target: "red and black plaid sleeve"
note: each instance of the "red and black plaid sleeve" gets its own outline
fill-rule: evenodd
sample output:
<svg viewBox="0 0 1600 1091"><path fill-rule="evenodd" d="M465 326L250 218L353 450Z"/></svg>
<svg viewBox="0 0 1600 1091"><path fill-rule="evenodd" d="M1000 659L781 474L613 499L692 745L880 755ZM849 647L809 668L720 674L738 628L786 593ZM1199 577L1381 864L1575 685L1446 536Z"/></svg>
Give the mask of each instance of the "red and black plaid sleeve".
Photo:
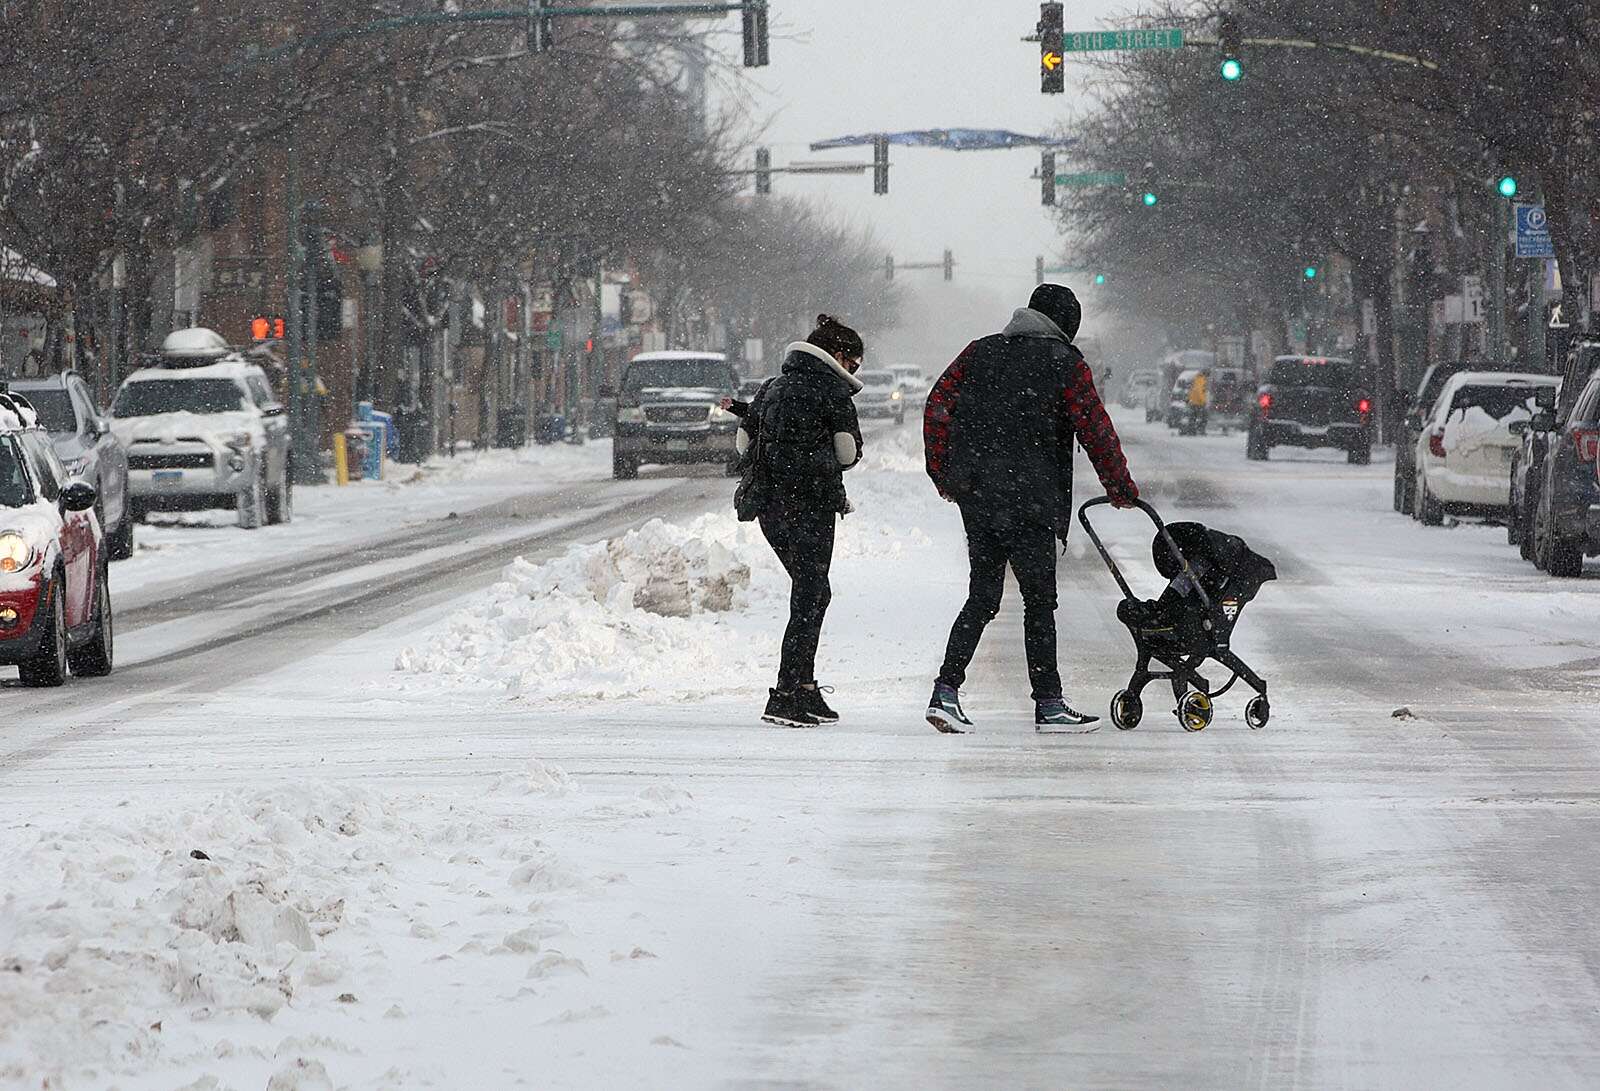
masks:
<svg viewBox="0 0 1600 1091"><path fill-rule="evenodd" d="M969 345L943 373L930 394L926 404L923 423L926 469L937 489L944 495L943 476L949 445L950 430L964 372L974 350L974 343Z"/></svg>
<svg viewBox="0 0 1600 1091"><path fill-rule="evenodd" d="M1138 489L1130 475L1117 433L1094 386L1092 372L1087 362L1079 358L1068 384L1066 394L1066 406L1077 440L1090 459L1107 495L1115 502L1127 502L1139 498Z"/></svg>

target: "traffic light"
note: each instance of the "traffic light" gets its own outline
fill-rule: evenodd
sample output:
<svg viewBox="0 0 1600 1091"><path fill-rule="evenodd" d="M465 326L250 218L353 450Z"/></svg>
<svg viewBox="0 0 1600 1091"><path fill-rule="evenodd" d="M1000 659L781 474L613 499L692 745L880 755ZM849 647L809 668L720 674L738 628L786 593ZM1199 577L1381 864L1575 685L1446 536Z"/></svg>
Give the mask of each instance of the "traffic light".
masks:
<svg viewBox="0 0 1600 1091"><path fill-rule="evenodd" d="M771 156L770 149L763 147L758 147L755 153L756 164L755 169L755 191L757 195L767 195L771 193Z"/></svg>
<svg viewBox="0 0 1600 1091"><path fill-rule="evenodd" d="M886 281L893 281L895 273L895 262L892 255L887 255L885 261Z"/></svg>
<svg viewBox="0 0 1600 1091"><path fill-rule="evenodd" d="M1159 202L1159 196L1152 190L1145 190L1142 194L1140 199L1142 204L1148 208L1154 208Z"/></svg>
<svg viewBox="0 0 1600 1091"><path fill-rule="evenodd" d="M886 195L889 191L889 145L887 136L876 136L873 141L874 153L874 195Z"/></svg>
<svg viewBox="0 0 1600 1091"><path fill-rule="evenodd" d="M951 250L945 249L943 256L943 272L945 281L953 281L953 254Z"/></svg>
<svg viewBox="0 0 1600 1091"><path fill-rule="evenodd" d="M1064 94L1064 61L1062 50L1064 43L1064 3L1051 1L1040 4L1041 15L1037 28L1041 53L1041 92L1045 94Z"/></svg>
<svg viewBox="0 0 1600 1091"><path fill-rule="evenodd" d="M1499 178L1496 184L1497 192L1503 197L1509 199L1515 197L1520 189L1516 177L1507 175Z"/></svg>
<svg viewBox="0 0 1600 1091"><path fill-rule="evenodd" d="M1107 279L1105 274L1101 273L1096 273L1093 278L1093 282L1095 286L1103 286L1106 282Z"/></svg>
<svg viewBox="0 0 1600 1091"><path fill-rule="evenodd" d="M1238 18L1234 13L1224 12L1219 15L1219 29L1218 34L1220 58L1219 73L1224 80L1230 82L1238 81L1242 77L1243 71L1239 58L1242 42Z"/></svg>
<svg viewBox="0 0 1600 1091"><path fill-rule="evenodd" d="M1046 206L1054 206L1056 202L1056 186L1055 182L1056 164L1056 154L1051 151L1044 151L1041 158L1041 178L1042 204Z"/></svg>
<svg viewBox="0 0 1600 1091"><path fill-rule="evenodd" d="M285 336L285 319L280 316L256 316L251 319L250 327L252 341L259 342L270 340L283 340Z"/></svg>
<svg viewBox="0 0 1600 1091"><path fill-rule="evenodd" d="M546 0L527 0L527 47L529 52L537 54L549 50L553 45L553 17L546 13Z"/></svg>
<svg viewBox="0 0 1600 1091"><path fill-rule="evenodd" d="M1320 271L1318 267L1314 264L1307 264L1302 271L1303 278L1308 282L1314 281L1318 278Z"/></svg>
<svg viewBox="0 0 1600 1091"><path fill-rule="evenodd" d="M763 67L769 65L769 45L767 0L744 0L741 8L744 55L744 67Z"/></svg>

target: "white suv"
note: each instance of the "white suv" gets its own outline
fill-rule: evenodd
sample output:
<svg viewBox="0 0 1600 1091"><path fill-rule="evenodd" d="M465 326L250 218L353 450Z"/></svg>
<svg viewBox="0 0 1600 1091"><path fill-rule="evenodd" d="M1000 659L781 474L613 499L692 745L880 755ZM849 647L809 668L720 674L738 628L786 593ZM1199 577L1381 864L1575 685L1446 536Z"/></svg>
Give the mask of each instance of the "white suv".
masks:
<svg viewBox="0 0 1600 1091"><path fill-rule="evenodd" d="M207 329L180 330L167 338L161 365L135 372L123 383L112 405L112 431L128 452L130 507L135 518L154 510L173 511L235 508L239 526L251 530L265 523L287 523L292 515L290 436L284 408L276 399L264 371L232 351L218 335Z"/></svg>

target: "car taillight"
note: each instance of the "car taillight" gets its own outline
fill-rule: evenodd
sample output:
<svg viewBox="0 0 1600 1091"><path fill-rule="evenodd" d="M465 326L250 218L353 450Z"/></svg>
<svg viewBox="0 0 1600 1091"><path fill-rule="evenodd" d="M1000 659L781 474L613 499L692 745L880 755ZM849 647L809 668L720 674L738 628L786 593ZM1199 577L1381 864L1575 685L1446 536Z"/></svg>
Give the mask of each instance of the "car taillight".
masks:
<svg viewBox="0 0 1600 1091"><path fill-rule="evenodd" d="M1577 456L1582 462L1595 463L1600 452L1600 428L1593 428L1585 427L1573 429L1573 437Z"/></svg>
<svg viewBox="0 0 1600 1091"><path fill-rule="evenodd" d="M1443 441L1444 435L1442 430L1437 430L1429 433L1429 450L1431 454L1438 458L1442 458L1446 457L1446 452Z"/></svg>
<svg viewBox="0 0 1600 1091"><path fill-rule="evenodd" d="M1271 393L1261 393L1258 397L1258 403L1263 412L1271 409L1273 399Z"/></svg>
<svg viewBox="0 0 1600 1091"><path fill-rule="evenodd" d="M1356 402L1356 408L1359 414L1366 415L1370 413L1371 409L1371 404L1370 400L1366 398L1362 398Z"/></svg>

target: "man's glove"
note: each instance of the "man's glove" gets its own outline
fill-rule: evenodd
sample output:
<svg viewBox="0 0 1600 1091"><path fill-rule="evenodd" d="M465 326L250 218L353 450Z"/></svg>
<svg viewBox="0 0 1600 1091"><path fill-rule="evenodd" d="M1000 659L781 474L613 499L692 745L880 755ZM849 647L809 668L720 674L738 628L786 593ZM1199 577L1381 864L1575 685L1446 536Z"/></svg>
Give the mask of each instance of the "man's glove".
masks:
<svg viewBox="0 0 1600 1091"><path fill-rule="evenodd" d="M1130 480L1125 488L1119 487L1107 490L1107 495L1114 507L1120 509L1133 508L1139 497L1139 491L1137 485Z"/></svg>

